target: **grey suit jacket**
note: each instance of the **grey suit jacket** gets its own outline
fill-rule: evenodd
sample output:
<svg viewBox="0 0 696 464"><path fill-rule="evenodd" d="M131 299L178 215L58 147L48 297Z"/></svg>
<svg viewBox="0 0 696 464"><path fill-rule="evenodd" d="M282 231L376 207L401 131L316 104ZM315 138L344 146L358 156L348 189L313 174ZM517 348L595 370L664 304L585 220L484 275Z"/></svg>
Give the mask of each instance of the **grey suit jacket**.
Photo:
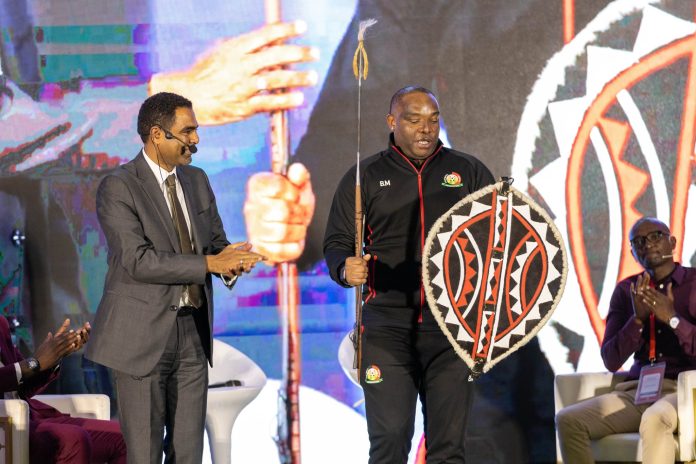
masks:
<svg viewBox="0 0 696 464"><path fill-rule="evenodd" d="M191 166L177 167L177 174L183 189L192 227L195 254L182 255L173 222L158 180L141 153L131 161L119 167L103 179L98 189L96 201L98 218L108 244L108 267L103 296L99 305L85 356L98 363L135 376L144 376L151 372L163 353L167 339L175 323L177 306L180 300L183 283L204 284L207 308L196 316L197 327L208 359L212 363L212 338L213 304L211 275L207 273L204 255L219 253L228 243L209 182L203 170Z"/></svg>

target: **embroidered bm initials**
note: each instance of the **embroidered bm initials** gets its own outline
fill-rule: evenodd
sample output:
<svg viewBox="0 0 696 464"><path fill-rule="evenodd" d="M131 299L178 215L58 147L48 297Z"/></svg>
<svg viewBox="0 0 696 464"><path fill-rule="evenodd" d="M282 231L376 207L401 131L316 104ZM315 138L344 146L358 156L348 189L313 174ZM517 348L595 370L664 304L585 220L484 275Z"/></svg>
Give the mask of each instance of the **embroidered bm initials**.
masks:
<svg viewBox="0 0 696 464"><path fill-rule="evenodd" d="M380 187L383 187L390 186L390 180L380 180L379 183Z"/></svg>

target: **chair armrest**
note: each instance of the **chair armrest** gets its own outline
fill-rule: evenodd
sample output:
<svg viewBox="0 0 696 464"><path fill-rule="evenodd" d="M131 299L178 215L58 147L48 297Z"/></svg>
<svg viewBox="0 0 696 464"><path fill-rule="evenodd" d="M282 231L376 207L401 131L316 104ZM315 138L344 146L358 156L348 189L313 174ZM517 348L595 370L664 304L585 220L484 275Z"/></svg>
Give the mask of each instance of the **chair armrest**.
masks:
<svg viewBox="0 0 696 464"><path fill-rule="evenodd" d="M678 397L678 412L679 426L678 430L679 450L679 461L691 461L696 459L696 455L695 442L696 438L694 405L694 397L696 394L696 370L682 372L679 374L677 387Z"/></svg>
<svg viewBox="0 0 696 464"><path fill-rule="evenodd" d="M622 372L613 373L609 372L602 372L600 373L582 373L560 374L555 377L554 382L555 411L556 413L564 407L577 403L581 401L613 390L614 386L623 381L628 373Z"/></svg>
<svg viewBox="0 0 696 464"><path fill-rule="evenodd" d="M24 463L29 461L28 451L29 447L29 408L28 403L20 399L13 399L9 400L0 400L0 417L8 417L11 421L11 433L12 441L11 446L13 458L13 462L17 462ZM9 444L3 443L7 446Z"/></svg>
<svg viewBox="0 0 696 464"><path fill-rule="evenodd" d="M103 394L73 394L69 395L38 395L33 398L51 406L64 413L76 417L89 418L105 420L110 419L110 401L108 396Z"/></svg>

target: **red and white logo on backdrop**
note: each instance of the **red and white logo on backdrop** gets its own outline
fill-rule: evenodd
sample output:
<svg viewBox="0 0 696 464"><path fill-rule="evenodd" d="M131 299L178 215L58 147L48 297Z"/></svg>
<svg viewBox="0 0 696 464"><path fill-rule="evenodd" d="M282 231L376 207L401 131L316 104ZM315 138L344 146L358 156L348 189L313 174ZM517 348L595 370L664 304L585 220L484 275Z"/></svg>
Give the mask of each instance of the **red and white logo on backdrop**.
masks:
<svg viewBox="0 0 696 464"><path fill-rule="evenodd" d="M517 187L548 208L570 250L571 256L567 286L553 319L565 327L601 342L609 300L617 281L641 270L631 254L628 238L630 227L640 216L655 216L669 225L678 242L675 259L688 264L696 250L693 229L696 225L696 187L693 183L695 125L696 119L696 24L665 12L653 1L619 0L606 7L580 33L549 61L530 94L519 126L512 171ZM553 359L558 336L546 328L540 334L541 343L557 373L568 369L565 359ZM597 343L586 343L577 370L603 370Z"/></svg>

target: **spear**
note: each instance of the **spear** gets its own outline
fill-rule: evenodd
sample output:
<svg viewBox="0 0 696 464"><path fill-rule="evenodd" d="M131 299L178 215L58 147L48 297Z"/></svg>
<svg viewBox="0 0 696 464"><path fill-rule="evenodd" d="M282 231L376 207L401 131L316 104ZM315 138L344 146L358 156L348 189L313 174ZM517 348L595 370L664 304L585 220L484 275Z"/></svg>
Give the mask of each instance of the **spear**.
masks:
<svg viewBox="0 0 696 464"><path fill-rule="evenodd" d="M370 18L359 23L358 34L358 44L353 59L353 72L358 82L357 119L357 135L355 197L355 256L361 259L363 247L364 214L362 208L360 176L361 117L361 103L362 81L367 78L369 69L369 60L364 44L364 37L367 29L378 22L374 19ZM360 376L361 369L362 349L361 337L362 333L362 286L358 284L355 288L355 324L351 337L355 351L353 366Z"/></svg>
<svg viewBox="0 0 696 464"><path fill-rule="evenodd" d="M297 267L294 262L282 262L277 265L277 286L282 332L283 360L283 379L279 392L279 403L277 437L275 439L281 463L286 464L301 464L300 443L299 391L301 378L300 361L300 344ZM271 151L271 170L277 174L286 175L290 159L287 111L272 111L270 117ZM281 22L280 0L265 0L265 17L267 25Z"/></svg>

